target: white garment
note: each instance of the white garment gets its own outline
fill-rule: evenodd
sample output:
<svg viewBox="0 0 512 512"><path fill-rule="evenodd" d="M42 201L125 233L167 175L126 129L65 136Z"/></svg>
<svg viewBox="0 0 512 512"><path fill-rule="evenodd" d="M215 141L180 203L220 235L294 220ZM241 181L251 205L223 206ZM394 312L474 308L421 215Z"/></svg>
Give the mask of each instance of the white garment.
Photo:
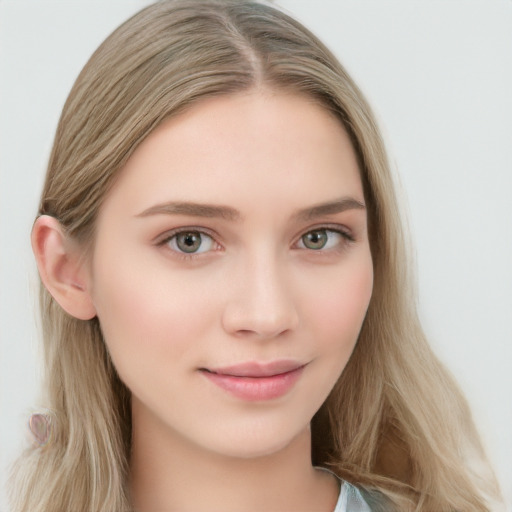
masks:
<svg viewBox="0 0 512 512"><path fill-rule="evenodd" d="M333 512L372 512L369 506L362 496L359 490L351 484L341 479L334 473L330 470L324 467L316 466L315 469L325 471L335 477L340 482L340 492L336 506Z"/></svg>
<svg viewBox="0 0 512 512"><path fill-rule="evenodd" d="M370 508L357 488L345 481L341 481L339 497L335 508L333 512L371 512Z"/></svg>

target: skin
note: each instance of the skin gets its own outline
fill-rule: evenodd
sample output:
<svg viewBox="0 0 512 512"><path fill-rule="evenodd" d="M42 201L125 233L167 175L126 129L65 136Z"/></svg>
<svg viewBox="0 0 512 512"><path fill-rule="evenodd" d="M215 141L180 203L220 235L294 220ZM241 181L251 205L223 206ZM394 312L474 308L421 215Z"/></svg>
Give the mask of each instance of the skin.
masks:
<svg viewBox="0 0 512 512"><path fill-rule="evenodd" d="M345 130L335 117L307 97L266 90L206 99L158 127L134 152L104 202L98 218L94 250L88 266L69 280L89 309L81 316L98 315L114 365L132 393L133 441L131 488L137 511L180 511L333 510L340 489L332 475L312 468L309 423L333 387L351 355L371 297L373 275L363 191L355 154ZM205 371L246 362L266 363L285 360L302 367L291 388L271 399L243 399L213 384ZM197 253L182 253L175 230L193 232L202 239ZM222 206L230 211L198 211L196 207L176 207L175 202ZM328 238L325 248L309 248L306 233ZM328 202L339 206L311 210ZM46 225L50 241L56 232Z"/></svg>

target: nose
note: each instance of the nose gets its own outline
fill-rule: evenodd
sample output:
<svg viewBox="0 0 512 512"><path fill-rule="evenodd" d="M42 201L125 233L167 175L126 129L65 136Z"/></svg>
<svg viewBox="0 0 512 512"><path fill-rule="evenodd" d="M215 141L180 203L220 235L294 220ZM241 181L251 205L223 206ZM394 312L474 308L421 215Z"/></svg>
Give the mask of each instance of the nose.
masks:
<svg viewBox="0 0 512 512"><path fill-rule="evenodd" d="M224 330L230 334L239 337L251 338L263 340L276 338L295 329L299 319L296 307L296 299L289 278L280 266L274 262L261 261L245 265L243 269L231 276L230 294L223 312L222 322Z"/></svg>

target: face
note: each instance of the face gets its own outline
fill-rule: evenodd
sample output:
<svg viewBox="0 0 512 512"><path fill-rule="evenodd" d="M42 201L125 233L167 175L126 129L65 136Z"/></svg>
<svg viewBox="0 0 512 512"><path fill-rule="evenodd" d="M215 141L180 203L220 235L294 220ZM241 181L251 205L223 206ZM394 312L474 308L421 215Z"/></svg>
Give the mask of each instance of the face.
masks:
<svg viewBox="0 0 512 512"><path fill-rule="evenodd" d="M231 456L250 457L272 453L283 448L304 431L338 379L353 350L371 297L373 276L362 187L354 150L340 122L317 104L304 97L267 91L246 93L204 100L158 127L133 153L99 213L89 288L111 357L122 380L132 392L134 426L158 424L169 436L185 440L197 448Z"/></svg>

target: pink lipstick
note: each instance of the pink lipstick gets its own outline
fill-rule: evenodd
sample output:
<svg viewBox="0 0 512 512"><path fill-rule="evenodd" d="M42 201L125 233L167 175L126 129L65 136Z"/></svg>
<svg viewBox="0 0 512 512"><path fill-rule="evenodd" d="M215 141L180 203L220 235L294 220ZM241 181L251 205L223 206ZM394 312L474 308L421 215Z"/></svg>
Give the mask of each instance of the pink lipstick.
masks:
<svg viewBox="0 0 512 512"><path fill-rule="evenodd" d="M291 389L300 377L305 366L306 365L292 361L281 360L268 363L249 362L220 368L202 368L201 372L214 384L238 398L248 401L262 401L274 399L284 395Z"/></svg>

